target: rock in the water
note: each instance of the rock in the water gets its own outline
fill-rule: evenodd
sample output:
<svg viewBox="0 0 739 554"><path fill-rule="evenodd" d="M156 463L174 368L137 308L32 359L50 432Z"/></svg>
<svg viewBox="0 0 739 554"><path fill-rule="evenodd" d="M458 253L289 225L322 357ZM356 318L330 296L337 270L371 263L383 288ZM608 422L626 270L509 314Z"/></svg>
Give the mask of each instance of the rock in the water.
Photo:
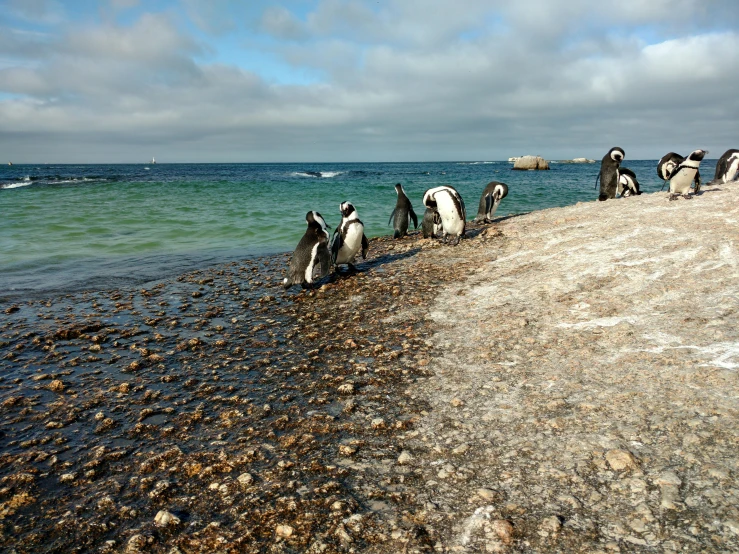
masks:
<svg viewBox="0 0 739 554"><path fill-rule="evenodd" d="M550 170L548 161L539 156L528 155L518 158L514 163L513 170Z"/></svg>
<svg viewBox="0 0 739 554"><path fill-rule="evenodd" d="M173 514L165 510L161 510L156 514L155 519L155 523L159 526L176 525L180 523L180 518Z"/></svg>

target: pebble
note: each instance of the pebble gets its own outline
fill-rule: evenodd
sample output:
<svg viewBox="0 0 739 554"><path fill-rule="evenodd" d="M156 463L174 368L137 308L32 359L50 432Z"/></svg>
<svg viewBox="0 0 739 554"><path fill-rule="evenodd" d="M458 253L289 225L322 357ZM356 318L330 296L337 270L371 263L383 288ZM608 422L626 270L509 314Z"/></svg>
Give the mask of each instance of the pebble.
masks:
<svg viewBox="0 0 739 554"><path fill-rule="evenodd" d="M403 450L397 459L398 463L402 465L410 463L413 459L413 457L408 451L404 450Z"/></svg>
<svg viewBox="0 0 739 554"><path fill-rule="evenodd" d="M617 471L636 468L637 466L637 461L631 453L625 450L615 449L616 450L611 450L606 453L606 459L611 468Z"/></svg>
<svg viewBox="0 0 739 554"><path fill-rule="evenodd" d="M237 480L242 486L247 487L253 484L254 480L253 476L249 473L245 472L238 476Z"/></svg>
<svg viewBox="0 0 739 554"><path fill-rule="evenodd" d="M173 514L165 510L160 510L155 517L155 523L159 526L176 525L180 523L180 518Z"/></svg>
<svg viewBox="0 0 739 554"><path fill-rule="evenodd" d="M289 525L277 525L275 529L275 533L278 537L285 538L290 538L294 533L294 528Z"/></svg>

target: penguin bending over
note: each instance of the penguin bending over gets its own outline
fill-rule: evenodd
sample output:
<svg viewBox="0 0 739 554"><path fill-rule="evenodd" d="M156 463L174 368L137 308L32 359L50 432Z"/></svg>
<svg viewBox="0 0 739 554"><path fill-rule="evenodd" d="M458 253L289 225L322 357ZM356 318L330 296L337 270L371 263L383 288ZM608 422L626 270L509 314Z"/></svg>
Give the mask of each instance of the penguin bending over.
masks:
<svg viewBox="0 0 739 554"><path fill-rule="evenodd" d="M361 248L362 258L366 259L369 244L364 232L364 225L359 219L355 207L349 202L344 202L340 204L340 211L342 215L342 219L340 224L334 232L331 242L331 259L335 266L347 264L352 272L356 269L354 265L355 258Z"/></svg>
<svg viewBox="0 0 739 554"><path fill-rule="evenodd" d="M657 166L657 173L660 179L667 181L669 180L669 176L672 172L685 158L679 154L673 152L669 152L660 159Z"/></svg>
<svg viewBox="0 0 739 554"><path fill-rule="evenodd" d="M631 170L625 167L620 167L618 171L619 173L618 194L622 197L627 197L641 194L640 185L636 177L636 174Z"/></svg>
<svg viewBox="0 0 739 554"><path fill-rule="evenodd" d="M672 201L677 199L681 195L686 199L693 199L690 195L690 187L694 180L696 181L695 190L696 194L700 189L700 179L698 173L698 169L701 161L708 152L700 149L692 152L686 159L673 169L669 177L670 183L670 195L669 200Z"/></svg>
<svg viewBox="0 0 739 554"><path fill-rule="evenodd" d="M450 235L455 237L452 245L457 245L462 236L464 236L466 227L466 212L464 203L460 194L452 187L448 185L443 185L426 191L423 198L423 202L426 207L437 211L441 219L442 233L443 239L445 243Z"/></svg>
<svg viewBox="0 0 739 554"><path fill-rule="evenodd" d="M312 286L314 282L314 270L320 265L320 278L325 277L330 271L331 258L328 247L329 240L328 227L320 213L315 211L309 211L306 215L307 229L292 255L289 265L287 277L283 281L283 286L289 289L292 285L299 284L305 288Z"/></svg>
<svg viewBox="0 0 739 554"><path fill-rule="evenodd" d="M730 149L725 152L718 161L716 167L714 179L714 183L721 184L739 180L739 150L735 149Z"/></svg>
<svg viewBox="0 0 739 554"><path fill-rule="evenodd" d="M433 238L440 237L442 231L441 218L437 210L426 208L422 222L423 238Z"/></svg>
<svg viewBox="0 0 739 554"><path fill-rule="evenodd" d="M603 201L616 198L618 188L619 178L618 171L620 164L625 159L625 153L623 149L619 147L612 147L609 151L602 159L599 176L600 182L600 192L598 200Z"/></svg>
<svg viewBox="0 0 739 554"><path fill-rule="evenodd" d="M395 186L397 197L396 205L390 216L388 224L393 223L394 233L393 238L401 238L406 235L409 225L410 220L412 220L415 228L419 227L417 217L413 209L410 201L406 195L401 184L397 183Z"/></svg>
<svg viewBox="0 0 739 554"><path fill-rule="evenodd" d="M487 223L492 222L493 217L502 199L506 197L508 193L508 186L504 183L493 181L486 186L481 196L477 215L474 220L476 222L483 222Z"/></svg>

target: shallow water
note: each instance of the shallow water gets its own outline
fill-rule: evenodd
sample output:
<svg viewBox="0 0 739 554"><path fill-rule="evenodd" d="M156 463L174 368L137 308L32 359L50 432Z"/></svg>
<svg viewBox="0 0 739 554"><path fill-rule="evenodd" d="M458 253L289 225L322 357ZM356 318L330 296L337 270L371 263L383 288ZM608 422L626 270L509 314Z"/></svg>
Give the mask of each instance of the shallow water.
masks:
<svg viewBox="0 0 739 554"><path fill-rule="evenodd" d="M354 203L370 237L389 233L388 219L395 203L394 183L402 183L420 219L423 213L421 198L426 189L443 184L454 185L466 200L469 219L474 217L481 190L491 179L507 183L511 190L495 216L503 216L594 200L598 193L593 189L600 164L552 164L550 171L512 171L509 162L423 162L411 163L298 164L17 165L0 168L0 297L93 287L117 286L127 282L143 281L246 256L292 250L304 232L306 211L319 210L333 228L339 221L338 206L345 199ZM625 165L635 171L645 192L657 191L662 185L656 174L656 161L628 161ZM704 179L712 177L715 159L702 163Z"/></svg>

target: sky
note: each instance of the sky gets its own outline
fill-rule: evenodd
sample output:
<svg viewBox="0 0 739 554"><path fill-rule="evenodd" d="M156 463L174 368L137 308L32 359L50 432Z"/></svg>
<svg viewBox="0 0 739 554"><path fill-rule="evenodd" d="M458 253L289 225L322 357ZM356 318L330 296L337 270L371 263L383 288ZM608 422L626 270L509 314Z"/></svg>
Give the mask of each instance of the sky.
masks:
<svg viewBox="0 0 739 554"><path fill-rule="evenodd" d="M717 158L728 148L739 148L739 11L734 0L296 0L283 2L219 0L0 0L0 161L19 163L143 163L155 156L158 162L341 162L499 160L531 153L549 159L600 158L613 146L622 146L628 159L655 159L672 150L684 155L697 148L709 149L709 158Z"/></svg>

